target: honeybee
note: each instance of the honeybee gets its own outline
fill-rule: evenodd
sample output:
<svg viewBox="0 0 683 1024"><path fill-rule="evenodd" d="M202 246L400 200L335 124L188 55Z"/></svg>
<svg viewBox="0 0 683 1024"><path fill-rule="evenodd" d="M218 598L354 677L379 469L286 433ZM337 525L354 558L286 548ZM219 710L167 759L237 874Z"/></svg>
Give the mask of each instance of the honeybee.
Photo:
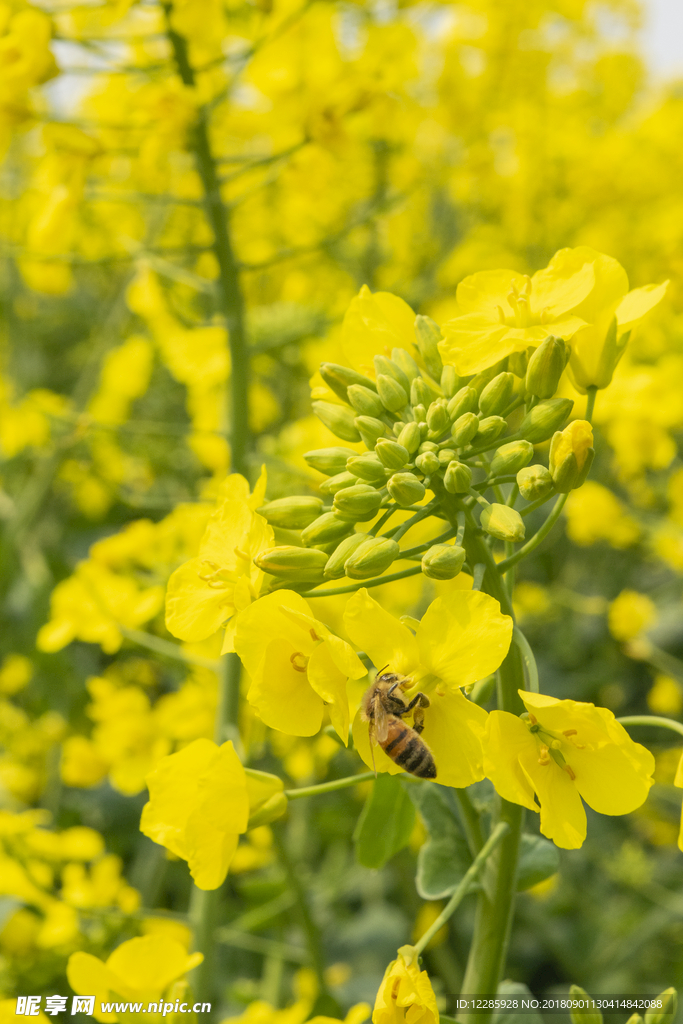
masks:
<svg viewBox="0 0 683 1024"><path fill-rule="evenodd" d="M369 723L371 750L374 739L395 763L417 777L428 779L436 779L437 772L432 754L420 735L424 727L424 709L431 705L426 695L419 691L408 704L403 698L401 686L409 680L405 677L389 672L378 674L364 696L362 704L362 718ZM413 728L402 720L410 711L414 711Z"/></svg>

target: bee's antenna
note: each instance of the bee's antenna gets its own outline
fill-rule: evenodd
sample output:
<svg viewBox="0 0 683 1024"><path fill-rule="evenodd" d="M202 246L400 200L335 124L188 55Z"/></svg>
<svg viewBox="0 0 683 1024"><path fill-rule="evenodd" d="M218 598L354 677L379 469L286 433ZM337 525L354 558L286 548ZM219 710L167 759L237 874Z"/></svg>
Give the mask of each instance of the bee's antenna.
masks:
<svg viewBox="0 0 683 1024"><path fill-rule="evenodd" d="M379 677L384 673L385 669L389 667L389 663L387 663L382 669L378 670L377 675L377 677Z"/></svg>

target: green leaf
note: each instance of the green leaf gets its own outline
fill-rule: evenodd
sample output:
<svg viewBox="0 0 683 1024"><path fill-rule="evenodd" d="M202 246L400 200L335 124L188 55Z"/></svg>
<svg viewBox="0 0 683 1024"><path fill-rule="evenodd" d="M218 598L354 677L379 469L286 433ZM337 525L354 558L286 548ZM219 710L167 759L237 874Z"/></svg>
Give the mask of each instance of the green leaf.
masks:
<svg viewBox="0 0 683 1024"><path fill-rule="evenodd" d="M543 1024L543 1017L537 1009L529 1009L522 1012L518 1009L500 1010L493 1013L492 1024ZM505 980L499 984L497 995L500 997L519 1001L523 999L534 999L533 995L525 984Z"/></svg>
<svg viewBox="0 0 683 1024"><path fill-rule="evenodd" d="M529 888L550 877L559 870L560 862L559 850L552 842L539 836L524 834L521 839L517 890L522 891Z"/></svg>
<svg viewBox="0 0 683 1024"><path fill-rule="evenodd" d="M434 900L450 895L459 883L472 862L472 858L456 814L450 803L450 795L447 789L434 783L424 783L420 786L410 785L409 793L418 810L431 838L419 850L416 879L416 890L423 899ZM472 889L478 888L478 883L473 883Z"/></svg>
<svg viewBox="0 0 683 1024"><path fill-rule="evenodd" d="M354 834L356 857L360 864L369 868L381 868L397 853L407 845L415 822L415 809L408 795L397 777L382 772L376 779L359 818Z"/></svg>

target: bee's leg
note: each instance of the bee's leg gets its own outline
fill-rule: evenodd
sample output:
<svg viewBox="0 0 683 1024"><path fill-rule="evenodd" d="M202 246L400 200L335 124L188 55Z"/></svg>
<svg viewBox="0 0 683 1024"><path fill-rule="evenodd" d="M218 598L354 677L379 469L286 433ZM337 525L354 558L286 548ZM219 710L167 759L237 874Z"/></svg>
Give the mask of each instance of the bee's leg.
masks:
<svg viewBox="0 0 683 1024"><path fill-rule="evenodd" d="M424 728L424 711L422 706L417 706L414 711L413 728L418 734L422 732Z"/></svg>
<svg viewBox="0 0 683 1024"><path fill-rule="evenodd" d="M430 702L427 696L423 692L418 692L409 703L405 706L405 710L401 713L404 714L416 707L421 708L426 708L430 706Z"/></svg>

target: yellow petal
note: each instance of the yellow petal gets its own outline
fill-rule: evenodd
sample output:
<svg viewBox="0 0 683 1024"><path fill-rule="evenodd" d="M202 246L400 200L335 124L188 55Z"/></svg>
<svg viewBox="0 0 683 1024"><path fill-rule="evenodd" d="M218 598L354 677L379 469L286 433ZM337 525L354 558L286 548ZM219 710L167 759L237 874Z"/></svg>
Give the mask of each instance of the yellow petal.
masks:
<svg viewBox="0 0 683 1024"><path fill-rule="evenodd" d="M486 727L487 713L480 707L467 699L460 690L448 691L441 696L434 692L430 694L431 706L425 710L423 738L432 752L437 770L437 780L439 784L460 788L466 787L484 778L483 755L483 739Z"/></svg>
<svg viewBox="0 0 683 1024"><path fill-rule="evenodd" d="M513 311L507 299L513 285L520 291L526 285L524 276L512 270L500 269L479 272L464 278L457 287L456 296L458 306L462 314L487 312L497 321L498 317L497 310L500 305L505 316L513 316Z"/></svg>
<svg viewBox="0 0 683 1024"><path fill-rule="evenodd" d="M531 298L532 314L538 317L545 308L553 317L558 317L577 306L589 295L595 284L595 275L592 263L587 256L588 250L566 248L557 252L546 268L535 273L532 278Z"/></svg>
<svg viewBox="0 0 683 1024"><path fill-rule="evenodd" d="M247 698L265 724L284 733L297 736L312 736L320 730L324 708L323 701L313 689L308 679L306 670L300 670L303 664L301 648L285 639L275 639L263 647L263 657L257 674L252 674ZM240 623L238 623L237 638L240 633Z"/></svg>
<svg viewBox="0 0 683 1024"><path fill-rule="evenodd" d="M510 802L519 804L535 811L540 810L534 799L534 786L520 765L520 756L529 750L533 754L537 749L537 745L525 724L518 717L507 712L495 710L489 713L484 741L484 768L486 776L490 779L499 795Z"/></svg>
<svg viewBox="0 0 683 1024"><path fill-rule="evenodd" d="M632 329L642 317L661 301L668 287L669 280L659 285L651 284L631 291L622 299L617 308L616 313L618 327L620 332Z"/></svg>
<svg viewBox="0 0 683 1024"><path fill-rule="evenodd" d="M347 683L348 675L339 670L333 658L331 646L326 641L318 645L310 657L308 668L308 678L311 686L316 693L325 703L333 726L345 745L348 745L349 716L349 703L347 693Z"/></svg>
<svg viewBox="0 0 683 1024"><path fill-rule="evenodd" d="M512 618L501 613L499 603L487 594L477 591L455 591L434 600L423 617L417 632L417 640L422 665L432 673L455 687L465 686L485 677L497 669L507 654L512 637Z"/></svg>
<svg viewBox="0 0 683 1024"><path fill-rule="evenodd" d="M229 584L220 589L210 587L206 581L200 578L200 573L206 574L208 570L205 562L198 558L185 562L169 578L166 596L166 625L170 633L177 638L190 642L196 642L207 638L213 634L233 612L233 587Z"/></svg>
<svg viewBox="0 0 683 1024"><path fill-rule="evenodd" d="M504 358L516 349L516 341L510 335L509 328L488 312L471 312L455 318L442 325L443 340L439 341L438 346L444 364L454 365L458 373L465 376L479 372Z"/></svg>
<svg viewBox="0 0 683 1024"><path fill-rule="evenodd" d="M103 1013L100 1008L102 1001L109 1002L109 994L115 983L115 979L104 963L96 957L88 953L78 951L71 954L67 963L66 974L70 985L75 993L85 995L95 995L95 1016L97 1020L107 1023L117 1021L117 1015L112 1012Z"/></svg>
<svg viewBox="0 0 683 1024"><path fill-rule="evenodd" d="M346 631L353 642L369 656L378 670L387 667L396 674L408 675L418 667L419 659L417 642L409 629L371 598L366 588L362 588L350 598L346 606L344 617Z"/></svg>
<svg viewBox="0 0 683 1024"><path fill-rule="evenodd" d="M178 941L161 934L132 938L118 946L108 958L106 965L110 972L128 986L136 990L150 990L161 994L171 982L185 973L187 969L188 955L186 950ZM116 991L121 991L117 984Z"/></svg>
<svg viewBox="0 0 683 1024"><path fill-rule="evenodd" d="M375 376L373 357L378 354L390 356L392 348L399 347L412 351L416 341L414 330L415 312L400 298L388 292L371 293L367 286L363 286L358 294L352 301L345 315L342 327L342 345L346 358L351 365L366 375Z"/></svg>
<svg viewBox="0 0 683 1024"><path fill-rule="evenodd" d="M539 764L538 751L524 750L520 757L520 763L538 797L540 804L540 829L543 835L552 840L558 846L565 849L579 849L586 837L587 826L585 811L577 788L567 772L560 767L552 760L546 765Z"/></svg>

